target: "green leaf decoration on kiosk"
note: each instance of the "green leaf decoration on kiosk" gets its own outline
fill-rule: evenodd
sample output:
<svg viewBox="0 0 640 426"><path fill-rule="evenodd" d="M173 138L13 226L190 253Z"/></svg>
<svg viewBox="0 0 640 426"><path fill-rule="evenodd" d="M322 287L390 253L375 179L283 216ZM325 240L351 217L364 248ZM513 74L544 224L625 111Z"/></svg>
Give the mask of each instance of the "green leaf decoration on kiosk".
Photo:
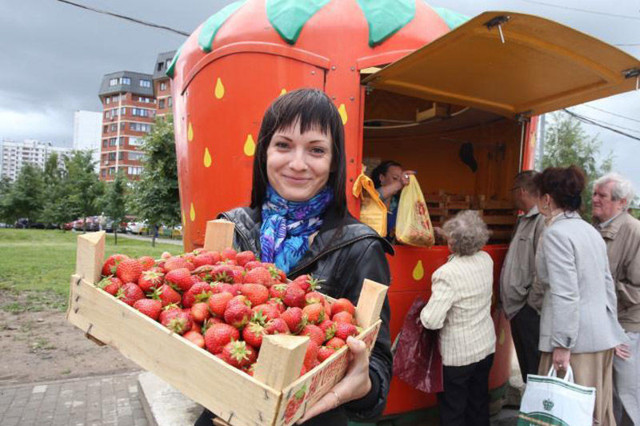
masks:
<svg viewBox="0 0 640 426"><path fill-rule="evenodd" d="M269 21L278 34L288 43L293 45L297 40L302 29L308 20L316 14L321 8L327 4L330 0L267 0L266 5L266 11Z"/></svg>
<svg viewBox="0 0 640 426"><path fill-rule="evenodd" d="M179 47L167 68L166 74L168 77L172 78L174 77L175 67L178 60L180 56L184 44Z"/></svg>
<svg viewBox="0 0 640 426"><path fill-rule="evenodd" d="M228 5L210 17L202 26L198 39L198 44L204 52L211 52L212 48L212 45L217 33L221 27L228 19L235 12L245 3L245 0L237 1Z"/></svg>
<svg viewBox="0 0 640 426"><path fill-rule="evenodd" d="M364 14L369 26L369 45L372 47L381 43L401 29L415 17L415 0L358 0L358 3Z"/></svg>
<svg viewBox="0 0 640 426"><path fill-rule="evenodd" d="M445 21L450 30L454 29L468 21L470 18L467 16L451 10L441 7L432 7L433 10L438 14L441 19Z"/></svg>

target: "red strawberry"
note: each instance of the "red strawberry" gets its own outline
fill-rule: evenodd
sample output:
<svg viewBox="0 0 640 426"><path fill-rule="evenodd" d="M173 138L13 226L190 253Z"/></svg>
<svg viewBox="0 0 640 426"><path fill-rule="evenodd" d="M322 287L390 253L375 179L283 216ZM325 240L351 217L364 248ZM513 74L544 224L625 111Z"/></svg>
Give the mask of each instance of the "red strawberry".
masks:
<svg viewBox="0 0 640 426"><path fill-rule="evenodd" d="M313 303L303 308L303 313L307 318L308 323L313 324L318 324L324 321L325 317L325 311L323 305L319 303Z"/></svg>
<svg viewBox="0 0 640 426"><path fill-rule="evenodd" d="M324 303L325 299L323 295L321 293L314 291L310 292L305 295L305 300L308 305L316 303L320 303L320 304Z"/></svg>
<svg viewBox="0 0 640 426"><path fill-rule="evenodd" d="M190 312L192 317L194 321L198 323L202 323L211 316L207 303L203 302L196 302L191 308Z"/></svg>
<svg viewBox="0 0 640 426"><path fill-rule="evenodd" d="M152 269L143 271L138 281L138 284L142 290L146 293L150 292L154 290L158 287L163 284L164 280L164 274L155 270Z"/></svg>
<svg viewBox="0 0 640 426"><path fill-rule="evenodd" d="M269 289L263 285L259 284L243 284L240 289L241 294L245 295L249 300L253 306L261 305L267 302L269 298Z"/></svg>
<svg viewBox="0 0 640 426"><path fill-rule="evenodd" d="M165 261L164 268L167 273L174 270L179 269L185 268L191 271L195 269L194 265L186 260L185 258L175 256L171 257Z"/></svg>
<svg viewBox="0 0 640 426"><path fill-rule="evenodd" d="M337 322L336 325L336 329L335 336L341 339L346 341L348 336L354 336L354 337L358 335L358 331L355 325L349 323L341 322Z"/></svg>
<svg viewBox="0 0 640 426"><path fill-rule="evenodd" d="M211 312L214 316L222 318L226 309L228 302L234 297L231 293L227 292L222 292L210 296L208 301L208 305Z"/></svg>
<svg viewBox="0 0 640 426"><path fill-rule="evenodd" d="M197 322L193 322L192 327L190 331L190 332L194 332L194 331L201 334L203 333L201 324L195 323Z"/></svg>
<svg viewBox="0 0 640 426"><path fill-rule="evenodd" d="M239 266L230 266L232 272L233 278L233 283L242 284L244 281L244 277L245 271L243 267Z"/></svg>
<svg viewBox="0 0 640 426"><path fill-rule="evenodd" d="M235 284L231 284L230 291L235 295L240 295L241 293L242 284L236 283Z"/></svg>
<svg viewBox="0 0 640 426"><path fill-rule="evenodd" d="M336 326L334 322L330 320L326 320L319 324L319 325L325 334L325 341L327 341L331 339L335 336Z"/></svg>
<svg viewBox="0 0 640 426"><path fill-rule="evenodd" d="M252 315L252 312L250 307L243 303L232 303L234 300L230 300L224 313L224 318L226 323L231 325L239 329L245 326L249 321ZM236 296L235 298L244 296Z"/></svg>
<svg viewBox="0 0 640 426"><path fill-rule="evenodd" d="M166 306L172 304L176 304L181 302L182 298L179 293L174 290L173 288L166 284L162 284L158 289L156 289L153 293L152 297L161 301L163 306Z"/></svg>
<svg viewBox="0 0 640 426"><path fill-rule="evenodd" d="M286 307L282 301L283 300L281 300L277 298L271 298L267 303L268 305L276 307L280 313L281 315L286 309Z"/></svg>
<svg viewBox="0 0 640 426"><path fill-rule="evenodd" d="M305 292L299 287L291 285L287 287L283 300L284 304L289 307L297 307L302 308L306 305L305 296Z"/></svg>
<svg viewBox="0 0 640 426"><path fill-rule="evenodd" d="M272 285L269 289L271 298L276 298L283 299L284 296L286 291L287 285L285 284L274 284L276 285Z"/></svg>
<svg viewBox="0 0 640 426"><path fill-rule="evenodd" d="M254 315L259 313L262 318L264 318L264 322L268 322L270 320L280 317L280 312L276 306L268 304L260 304L252 308Z"/></svg>
<svg viewBox="0 0 640 426"><path fill-rule="evenodd" d="M235 260L236 260L237 264L244 267L247 263L255 260L255 256L253 252L249 251L242 251L244 252L237 253Z"/></svg>
<svg viewBox="0 0 640 426"><path fill-rule="evenodd" d="M237 255L237 253L234 249L230 248L226 248L222 250L221 255L222 260L235 260Z"/></svg>
<svg viewBox="0 0 640 426"><path fill-rule="evenodd" d="M261 265L263 264L259 261L255 260L254 261L250 261L243 265L242 265L246 271L249 271L257 267L263 266Z"/></svg>
<svg viewBox="0 0 640 426"><path fill-rule="evenodd" d="M336 351L346 345L346 341L342 339L337 337L334 337L327 342L325 346L332 349L336 350Z"/></svg>
<svg viewBox="0 0 640 426"><path fill-rule="evenodd" d="M144 292L140 288L137 284L130 282L123 285L115 296L125 303L131 306L138 300L145 298Z"/></svg>
<svg viewBox="0 0 640 426"><path fill-rule="evenodd" d="M214 354L218 354L223 350L224 346L233 340L237 340L241 337L239 331L235 328L227 324L221 323L212 324L206 331L204 335L205 341L205 345L208 351Z"/></svg>
<svg viewBox="0 0 640 426"><path fill-rule="evenodd" d="M150 256L143 256L138 259L138 262L142 265L143 271L147 271L155 266L156 262L154 258Z"/></svg>
<svg viewBox="0 0 640 426"><path fill-rule="evenodd" d="M353 316L355 316L355 306L351 302L351 301L345 298L340 298L335 301L332 305L331 312L332 317L338 313L345 311L349 313Z"/></svg>
<svg viewBox="0 0 640 426"><path fill-rule="evenodd" d="M355 320L352 315L352 314L346 311L341 311L332 316L332 320L337 323L339 322L343 322L356 325L355 324Z"/></svg>
<svg viewBox="0 0 640 426"><path fill-rule="evenodd" d="M192 330L187 332L182 336L193 343L197 346L201 348L205 348L205 342L204 338L201 333L197 331Z"/></svg>
<svg viewBox="0 0 640 426"><path fill-rule="evenodd" d="M196 282L188 291L183 294L182 301L182 305L186 308L190 308L194 303L199 302L206 302L213 292L210 284L206 282Z"/></svg>
<svg viewBox="0 0 640 426"><path fill-rule="evenodd" d="M160 314L162 310L162 304L159 300L149 299L139 299L133 303L133 307L138 310L144 314L157 321Z"/></svg>
<svg viewBox="0 0 640 426"><path fill-rule="evenodd" d="M281 318L287 323L289 329L292 333L297 334L301 332L303 328L307 325L307 320L303 313L302 309L298 307L289 308L281 314Z"/></svg>
<svg viewBox="0 0 640 426"><path fill-rule="evenodd" d="M120 288L124 285L120 279L112 276L110 276L102 279L97 285L97 286L113 296L115 296Z"/></svg>
<svg viewBox="0 0 640 426"><path fill-rule="evenodd" d="M164 306L162 311L159 316L159 322L164 323L168 322L171 318L175 316L177 314L176 313L172 311L181 311L181 308L176 304L171 304Z"/></svg>
<svg viewBox="0 0 640 426"><path fill-rule="evenodd" d="M242 334L243 338L247 343L253 347L257 348L261 347L263 337L265 333L264 328L261 324L255 322L251 322L243 329Z"/></svg>
<svg viewBox="0 0 640 426"><path fill-rule="evenodd" d="M286 322L281 318L277 318L267 322L264 328L265 334L271 335L276 334L289 334L289 329Z"/></svg>
<svg viewBox="0 0 640 426"><path fill-rule="evenodd" d="M218 293L227 292L232 295L236 296L235 290L235 286L234 288L232 284L216 282L213 282L211 285L213 293L214 294Z"/></svg>
<svg viewBox="0 0 640 426"><path fill-rule="evenodd" d="M257 353L254 348L242 341L232 341L224 346L222 353L222 359L231 365L237 368L242 368L248 366L256 361L257 357Z"/></svg>
<svg viewBox="0 0 640 426"><path fill-rule="evenodd" d="M208 255L209 253L213 258L213 263L214 265L221 261L222 259L220 253L217 251L208 251Z"/></svg>
<svg viewBox="0 0 640 426"><path fill-rule="evenodd" d="M185 268L179 268L172 270L165 275L165 279L167 283L177 290L184 292L188 291L192 287L193 283L189 269Z"/></svg>
<svg viewBox="0 0 640 426"><path fill-rule="evenodd" d="M246 283L261 284L265 286L271 286L273 283L273 279L270 273L266 268L262 267L257 267L250 270L245 274L244 278L244 282Z"/></svg>
<svg viewBox="0 0 640 426"><path fill-rule="evenodd" d="M230 305L237 304L245 305L251 308L251 303L247 297L243 295L235 295L229 302Z"/></svg>
<svg viewBox="0 0 640 426"><path fill-rule="evenodd" d="M304 327L300 334L301 335L305 335L310 337L312 341L316 343L319 347L323 344L324 340L324 333L321 328L315 325L309 324Z"/></svg>
<svg viewBox="0 0 640 426"><path fill-rule="evenodd" d="M308 292L313 291L320 287L321 280L315 278L311 275L301 275L296 278L291 284L299 287L307 293Z"/></svg>
<svg viewBox="0 0 640 426"><path fill-rule="evenodd" d="M165 260L171 258L172 256L172 254L166 251L161 254L161 258Z"/></svg>
<svg viewBox="0 0 640 426"><path fill-rule="evenodd" d="M215 261L214 262L214 257L209 253L201 253L196 256L195 256L193 260L193 264L196 268L200 267L204 265L213 265Z"/></svg>
<svg viewBox="0 0 640 426"><path fill-rule="evenodd" d="M274 267L269 268L269 270L274 280L274 282L279 283L286 283L287 281L287 277L285 272L273 266Z"/></svg>
<svg viewBox="0 0 640 426"><path fill-rule="evenodd" d="M311 339L307 345L307 349L305 355L304 361L304 365L309 372L313 368L314 364L317 360L319 345Z"/></svg>
<svg viewBox="0 0 640 426"><path fill-rule="evenodd" d="M335 353L335 349L330 348L325 346L321 346L318 350L318 358L317 356L318 361L322 362L326 360L328 358Z"/></svg>
<svg viewBox="0 0 640 426"><path fill-rule="evenodd" d="M140 276L142 272L142 265L135 259L124 259L117 265L116 269L116 273L117 277L125 283L137 283Z"/></svg>
<svg viewBox="0 0 640 426"><path fill-rule="evenodd" d="M124 260L129 259L129 257L123 254L114 254L109 256L105 262L102 269L102 275L104 276L115 275L117 268L118 264Z"/></svg>
<svg viewBox="0 0 640 426"><path fill-rule="evenodd" d="M226 265L216 265L212 268L211 273L214 281L219 282L234 283L234 273L230 266Z"/></svg>
<svg viewBox="0 0 640 426"><path fill-rule="evenodd" d="M161 318L161 323L166 327L177 334L183 334L190 330L192 326L192 321L188 313L178 308L169 310L167 314Z"/></svg>

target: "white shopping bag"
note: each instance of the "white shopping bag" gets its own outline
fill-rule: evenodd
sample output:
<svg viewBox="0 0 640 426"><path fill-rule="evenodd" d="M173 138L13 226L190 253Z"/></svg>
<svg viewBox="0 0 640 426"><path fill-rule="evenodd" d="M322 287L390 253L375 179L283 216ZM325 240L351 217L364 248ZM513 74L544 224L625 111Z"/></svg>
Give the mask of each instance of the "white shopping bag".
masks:
<svg viewBox="0 0 640 426"><path fill-rule="evenodd" d="M521 403L517 426L559 425L566 426L588 426L593 424L593 417L596 389L592 387L581 386L574 383L572 370L570 365L564 379L558 378L553 366L547 376L528 375L526 387Z"/></svg>

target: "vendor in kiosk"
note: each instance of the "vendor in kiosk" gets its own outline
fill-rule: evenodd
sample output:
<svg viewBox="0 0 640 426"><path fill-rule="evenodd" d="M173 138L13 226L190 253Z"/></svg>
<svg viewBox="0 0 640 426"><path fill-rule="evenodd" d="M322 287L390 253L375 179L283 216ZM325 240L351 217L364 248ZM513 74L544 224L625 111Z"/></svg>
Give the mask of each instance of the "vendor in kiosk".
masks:
<svg viewBox="0 0 640 426"><path fill-rule="evenodd" d="M409 175L416 172L408 170L403 170L402 165L392 160L388 160L381 163L372 171L371 178L377 191L379 192L380 198L385 204L387 208L387 239L390 241L395 241L395 228L401 189L409 184Z"/></svg>

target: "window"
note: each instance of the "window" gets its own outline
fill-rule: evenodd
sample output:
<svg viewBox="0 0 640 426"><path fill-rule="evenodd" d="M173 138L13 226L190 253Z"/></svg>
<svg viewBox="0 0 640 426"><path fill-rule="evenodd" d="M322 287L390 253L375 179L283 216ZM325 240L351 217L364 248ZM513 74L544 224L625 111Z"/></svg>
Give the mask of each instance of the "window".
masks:
<svg viewBox="0 0 640 426"><path fill-rule="evenodd" d="M139 146L140 142L139 141L140 139L136 137L129 137L129 146Z"/></svg>
<svg viewBox="0 0 640 426"><path fill-rule="evenodd" d="M128 167L128 174L131 175L140 175L142 170L142 168L140 167Z"/></svg>
<svg viewBox="0 0 640 426"><path fill-rule="evenodd" d="M109 141L109 146L116 146L116 138L110 138Z"/></svg>
<svg viewBox="0 0 640 426"><path fill-rule="evenodd" d="M102 169L101 171L101 175L103 178L106 177L106 173L107 171L106 169Z"/></svg>
<svg viewBox="0 0 640 426"><path fill-rule="evenodd" d="M114 152L112 152L108 154L109 161L115 161L116 159L116 153Z"/></svg>
<svg viewBox="0 0 640 426"><path fill-rule="evenodd" d="M138 161L142 160L143 156L143 153L137 152L129 152L128 155L129 160L134 161Z"/></svg>
<svg viewBox="0 0 640 426"><path fill-rule="evenodd" d="M122 137L122 136L118 138L118 145L120 146L124 146L124 145L126 141L125 142L125 137Z"/></svg>
<svg viewBox="0 0 640 426"><path fill-rule="evenodd" d="M130 85L131 83L131 79L128 77L122 77L120 80L120 84L125 85Z"/></svg>
<svg viewBox="0 0 640 426"><path fill-rule="evenodd" d="M118 84L118 79L116 78L112 78L114 79L110 79L109 84L109 86L114 86Z"/></svg>
<svg viewBox="0 0 640 426"><path fill-rule="evenodd" d="M157 65L157 70L158 72L162 71L163 67L164 67L164 63L162 62L158 62Z"/></svg>
<svg viewBox="0 0 640 426"><path fill-rule="evenodd" d="M123 131L125 130L125 123L123 122L121 123L120 124L120 130Z"/></svg>
<svg viewBox="0 0 640 426"><path fill-rule="evenodd" d="M110 104L110 97L107 97L105 100L105 102L107 105Z"/></svg>
<svg viewBox="0 0 640 426"><path fill-rule="evenodd" d="M168 102L168 107L172 107L172 98L171 96L167 98Z"/></svg>
<svg viewBox="0 0 640 426"><path fill-rule="evenodd" d="M112 176L115 174L115 167L111 167L107 170L109 170L108 173L111 177Z"/></svg>
<svg viewBox="0 0 640 426"><path fill-rule="evenodd" d="M125 159L125 153L121 151L121 152L118 153L118 159L121 161Z"/></svg>
<svg viewBox="0 0 640 426"><path fill-rule="evenodd" d="M117 129L117 125L114 123L110 125L110 130L111 132L115 132Z"/></svg>
<svg viewBox="0 0 640 426"><path fill-rule="evenodd" d="M104 125L106 126L103 126L103 133L107 133L108 131L108 125Z"/></svg>
<svg viewBox="0 0 640 426"><path fill-rule="evenodd" d="M142 79L141 78L140 83L139 81L140 87L150 88L151 86L151 82L150 80Z"/></svg>
<svg viewBox="0 0 640 426"><path fill-rule="evenodd" d="M166 100L162 99L160 100L159 101L159 109L164 109L165 107L165 101Z"/></svg>
<svg viewBox="0 0 640 426"><path fill-rule="evenodd" d="M102 142L102 147L105 148L107 147L108 141L109 140L105 139Z"/></svg>
<svg viewBox="0 0 640 426"><path fill-rule="evenodd" d="M160 83L160 90L162 91L166 90L167 86L165 82L161 82L163 83Z"/></svg>
<svg viewBox="0 0 640 426"><path fill-rule="evenodd" d="M105 111L104 113L104 117L107 118L109 118L109 111Z"/></svg>

